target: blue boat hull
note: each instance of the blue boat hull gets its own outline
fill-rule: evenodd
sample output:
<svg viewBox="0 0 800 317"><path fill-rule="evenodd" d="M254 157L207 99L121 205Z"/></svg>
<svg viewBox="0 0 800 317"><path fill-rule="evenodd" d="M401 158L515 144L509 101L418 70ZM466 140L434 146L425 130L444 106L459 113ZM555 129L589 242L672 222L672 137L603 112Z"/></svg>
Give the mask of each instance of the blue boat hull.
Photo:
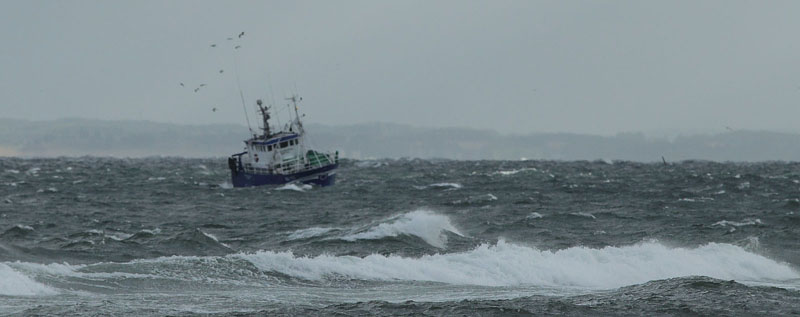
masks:
<svg viewBox="0 0 800 317"><path fill-rule="evenodd" d="M244 187L268 185L281 185L294 182L299 182L305 184L311 184L321 186L329 186L334 184L336 175L334 171L338 166L338 163L315 169L292 174L259 174L247 173L241 169L231 170L231 176L233 187Z"/></svg>

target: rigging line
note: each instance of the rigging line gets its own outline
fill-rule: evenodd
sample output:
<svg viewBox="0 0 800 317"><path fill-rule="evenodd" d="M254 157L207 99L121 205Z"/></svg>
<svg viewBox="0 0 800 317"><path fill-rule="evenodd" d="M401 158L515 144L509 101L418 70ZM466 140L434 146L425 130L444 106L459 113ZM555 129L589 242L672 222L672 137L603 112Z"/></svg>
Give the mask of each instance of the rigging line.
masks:
<svg viewBox="0 0 800 317"><path fill-rule="evenodd" d="M237 86L239 90L241 100L247 123L249 131L252 133L253 131L250 124L245 101L243 94L242 88L241 87L239 74L238 67L238 53L234 52L234 65L235 69L234 70L237 83Z"/></svg>

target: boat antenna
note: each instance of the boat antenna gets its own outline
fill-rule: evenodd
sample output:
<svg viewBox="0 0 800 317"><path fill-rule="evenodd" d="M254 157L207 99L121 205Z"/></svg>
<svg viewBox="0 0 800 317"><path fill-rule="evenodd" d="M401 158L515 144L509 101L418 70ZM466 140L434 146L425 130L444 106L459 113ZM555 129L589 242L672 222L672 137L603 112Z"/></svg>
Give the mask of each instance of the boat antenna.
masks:
<svg viewBox="0 0 800 317"><path fill-rule="evenodd" d="M240 79L238 69L238 55L235 51L234 54L234 71L237 83L237 85L240 95L242 105L249 131L252 133L253 131L249 121L249 117L247 111L247 109L240 82Z"/></svg>

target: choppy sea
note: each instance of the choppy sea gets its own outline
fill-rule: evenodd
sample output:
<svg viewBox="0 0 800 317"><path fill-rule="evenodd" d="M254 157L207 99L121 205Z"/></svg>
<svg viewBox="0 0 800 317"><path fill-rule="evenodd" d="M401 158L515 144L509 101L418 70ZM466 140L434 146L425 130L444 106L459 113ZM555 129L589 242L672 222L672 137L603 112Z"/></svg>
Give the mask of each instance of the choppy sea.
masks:
<svg viewBox="0 0 800 317"><path fill-rule="evenodd" d="M369 315L800 315L800 163L723 163L688 161L668 165L601 161L557 162L549 161L345 160L338 171L336 186L322 188L296 185L232 189L225 160L169 158L121 159L87 157L50 159L0 158L0 315Z"/></svg>

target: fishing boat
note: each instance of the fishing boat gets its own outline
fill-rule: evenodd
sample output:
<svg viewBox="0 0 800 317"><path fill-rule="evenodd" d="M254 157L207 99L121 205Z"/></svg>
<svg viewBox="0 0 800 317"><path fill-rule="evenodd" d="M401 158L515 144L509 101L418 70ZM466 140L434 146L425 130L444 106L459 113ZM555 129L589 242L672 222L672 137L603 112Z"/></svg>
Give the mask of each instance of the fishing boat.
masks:
<svg viewBox="0 0 800 317"><path fill-rule="evenodd" d="M231 155L228 159L233 187L245 187L267 185L279 185L297 183L327 186L334 184L338 165L338 152L323 152L308 148L307 143L306 133L298 113L298 102L303 100L296 95L288 99L294 109L294 118L279 131L273 131L269 121L271 117L269 111L271 107L265 106L261 100L257 100L258 111L262 119L261 134L255 134L250 138L244 141L245 147L243 152Z"/></svg>

